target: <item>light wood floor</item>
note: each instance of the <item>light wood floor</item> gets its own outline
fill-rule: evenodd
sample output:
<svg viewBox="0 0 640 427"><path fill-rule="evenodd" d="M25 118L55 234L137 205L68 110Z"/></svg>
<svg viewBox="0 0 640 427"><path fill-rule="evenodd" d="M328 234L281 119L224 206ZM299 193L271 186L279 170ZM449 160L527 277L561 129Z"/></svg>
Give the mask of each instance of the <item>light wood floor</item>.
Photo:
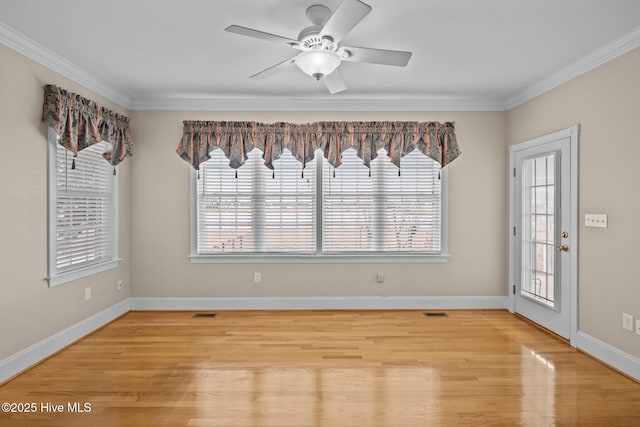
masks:
<svg viewBox="0 0 640 427"><path fill-rule="evenodd" d="M640 426L640 385L505 311L447 311L449 317L425 317L421 311L221 311L216 318L193 318L191 312L131 312L0 387L0 402L36 403L37 413L0 413L0 426L359 426L503 426L530 425ZM65 407L62 413L46 412L47 402ZM90 404L90 412L70 413L68 403L84 410L84 403Z"/></svg>

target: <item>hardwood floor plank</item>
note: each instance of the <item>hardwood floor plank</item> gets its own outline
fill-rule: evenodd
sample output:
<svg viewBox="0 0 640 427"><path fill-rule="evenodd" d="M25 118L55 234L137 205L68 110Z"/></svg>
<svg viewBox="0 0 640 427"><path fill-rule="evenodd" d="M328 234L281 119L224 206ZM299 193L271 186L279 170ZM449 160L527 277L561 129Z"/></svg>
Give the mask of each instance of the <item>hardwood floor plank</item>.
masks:
<svg viewBox="0 0 640 427"><path fill-rule="evenodd" d="M615 426L640 426L640 385L505 311L447 311L448 317L426 317L419 311L222 311L213 318L193 318L193 312L131 312L0 387L0 401L37 404L34 413L0 413L1 426L254 426L471 426L556 425ZM50 412L47 405L62 405L63 411ZM90 412L72 412L89 404Z"/></svg>

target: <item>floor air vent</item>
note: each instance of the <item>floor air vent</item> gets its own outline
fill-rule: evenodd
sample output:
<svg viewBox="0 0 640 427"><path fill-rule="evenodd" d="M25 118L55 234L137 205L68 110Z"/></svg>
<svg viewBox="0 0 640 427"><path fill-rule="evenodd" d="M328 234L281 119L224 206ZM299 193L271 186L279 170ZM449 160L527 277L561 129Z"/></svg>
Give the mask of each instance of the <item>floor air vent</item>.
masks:
<svg viewBox="0 0 640 427"><path fill-rule="evenodd" d="M442 312L426 312L423 314L427 317L448 317L448 315L446 313Z"/></svg>
<svg viewBox="0 0 640 427"><path fill-rule="evenodd" d="M216 317L216 313L197 313L193 315L193 318L211 318Z"/></svg>

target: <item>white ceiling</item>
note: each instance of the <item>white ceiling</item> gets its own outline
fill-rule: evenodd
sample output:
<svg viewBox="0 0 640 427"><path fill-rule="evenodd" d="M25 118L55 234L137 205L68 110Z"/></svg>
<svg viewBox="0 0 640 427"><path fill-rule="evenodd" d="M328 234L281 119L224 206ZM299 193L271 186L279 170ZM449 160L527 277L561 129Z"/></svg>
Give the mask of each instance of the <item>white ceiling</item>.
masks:
<svg viewBox="0 0 640 427"><path fill-rule="evenodd" d="M0 41L69 76L129 108L186 108L243 105L264 109L279 102L336 105L377 105L394 109L419 109L426 106L443 109L504 109L513 106L640 44L640 0L363 0L374 8L342 41L347 45L413 51L413 56L406 68L343 61L340 70L349 89L333 96L296 67L265 80L248 80L248 76L299 53L286 46L224 32L226 26L236 24L296 39L299 31L310 24L305 15L306 7L320 2L334 9L341 0L71 0L53 1L31 0L1 0L0 5Z"/></svg>

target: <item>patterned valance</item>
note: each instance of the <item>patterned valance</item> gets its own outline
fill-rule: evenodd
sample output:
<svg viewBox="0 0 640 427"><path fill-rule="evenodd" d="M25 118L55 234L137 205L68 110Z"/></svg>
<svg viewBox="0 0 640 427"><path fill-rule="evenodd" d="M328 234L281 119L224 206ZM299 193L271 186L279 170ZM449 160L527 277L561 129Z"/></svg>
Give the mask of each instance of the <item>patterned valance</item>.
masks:
<svg viewBox="0 0 640 427"><path fill-rule="evenodd" d="M46 85L44 89L44 99L42 121L56 132L60 139L59 143L73 153L75 157L79 151L97 142L104 141L111 143L113 149L103 154L104 158L114 166L134 154L134 146L131 139L130 122L129 118L100 106L95 102L82 97L53 85Z"/></svg>
<svg viewBox="0 0 640 427"><path fill-rule="evenodd" d="M399 167L401 157L418 148L421 152L437 161L444 167L461 154L456 138L453 122L440 123L436 122L322 122L304 124L282 123L265 124L256 122L194 121L184 121L183 135L176 150L179 156L197 170L200 164L208 160L212 151L217 148L221 149L229 160L231 168L238 168L246 161L248 152L256 148L262 150L265 165L273 170L273 164L286 147L304 165L314 157L316 149L320 148L331 165L338 167L341 163L342 152L350 148L355 149L365 165L369 167L371 160L377 157L377 150L384 148L392 162Z"/></svg>

